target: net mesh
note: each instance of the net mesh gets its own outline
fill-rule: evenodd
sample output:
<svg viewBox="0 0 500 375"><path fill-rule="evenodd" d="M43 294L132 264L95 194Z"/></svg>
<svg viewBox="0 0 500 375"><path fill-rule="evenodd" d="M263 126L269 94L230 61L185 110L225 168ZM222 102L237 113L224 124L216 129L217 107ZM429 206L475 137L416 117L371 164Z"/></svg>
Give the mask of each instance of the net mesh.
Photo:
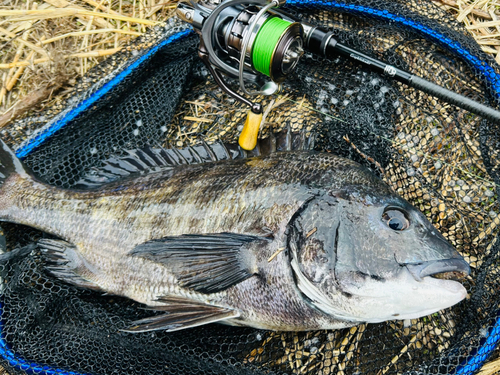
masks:
<svg viewBox="0 0 500 375"><path fill-rule="evenodd" d="M316 137L315 149L344 156L365 165L391 185L393 189L421 210L471 265L471 275L464 282L470 296L456 307L416 320L363 325L344 330L290 333L274 332L213 324L175 333L159 332L136 334L122 332L132 321L152 315L128 299L75 288L48 275L34 241L49 235L14 224L2 224L10 252L0 266L0 274L3 278L0 353L8 373L135 374L426 374L474 373L498 341L498 228L500 224L498 197L500 180L500 126L376 74L342 57L330 61L306 54L295 75L286 81L282 93L271 98L257 98L265 108L266 120L260 137L287 127ZM2 130L2 137L15 147L30 134L17 152L37 175L52 185L71 188L86 171L122 150L156 145L182 147L202 140L235 142L244 122L247 109L220 90L195 56L199 38L174 19L137 40L123 52L97 67L79 85L78 94L63 106L19 122L10 130ZM468 35L450 16L426 1L361 1L345 3L325 2L290 2L287 10L312 23L333 28L335 37L346 45L481 102L497 106L497 69Z"/></svg>

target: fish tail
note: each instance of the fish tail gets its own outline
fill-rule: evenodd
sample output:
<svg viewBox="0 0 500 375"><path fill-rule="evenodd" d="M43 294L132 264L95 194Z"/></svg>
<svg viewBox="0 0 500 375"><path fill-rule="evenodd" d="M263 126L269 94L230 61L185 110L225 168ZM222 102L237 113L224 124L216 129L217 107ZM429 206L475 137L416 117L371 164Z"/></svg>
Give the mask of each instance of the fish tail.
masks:
<svg viewBox="0 0 500 375"><path fill-rule="evenodd" d="M11 149L0 139L0 190L4 183L11 175L16 174L24 178L31 179L33 178L31 174L28 170Z"/></svg>

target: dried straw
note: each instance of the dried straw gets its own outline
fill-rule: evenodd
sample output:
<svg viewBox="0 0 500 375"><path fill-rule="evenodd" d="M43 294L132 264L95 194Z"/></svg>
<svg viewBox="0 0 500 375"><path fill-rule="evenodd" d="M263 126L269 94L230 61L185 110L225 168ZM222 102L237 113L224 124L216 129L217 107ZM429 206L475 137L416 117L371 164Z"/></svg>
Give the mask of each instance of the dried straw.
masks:
<svg viewBox="0 0 500 375"><path fill-rule="evenodd" d="M133 38L141 35L150 27L171 16L176 6L175 1L144 0L125 3L121 1L113 2L106 0L47 0L37 3L29 1L21 3L14 1L3 6L0 11L0 117L12 120L28 109L46 102L56 87L68 90L74 83L76 77L84 75L87 71L108 56L117 52ZM25 106L27 96L38 99L29 107ZM0 121L0 128L7 121ZM47 95L31 95L35 92ZM14 111L17 116L11 116Z"/></svg>
<svg viewBox="0 0 500 375"><path fill-rule="evenodd" d="M493 55L498 63L500 63L500 45L499 41L500 29L500 12L498 8L498 2L494 0L434 0L434 2L455 15L458 21L463 22L466 27L476 39L484 51Z"/></svg>

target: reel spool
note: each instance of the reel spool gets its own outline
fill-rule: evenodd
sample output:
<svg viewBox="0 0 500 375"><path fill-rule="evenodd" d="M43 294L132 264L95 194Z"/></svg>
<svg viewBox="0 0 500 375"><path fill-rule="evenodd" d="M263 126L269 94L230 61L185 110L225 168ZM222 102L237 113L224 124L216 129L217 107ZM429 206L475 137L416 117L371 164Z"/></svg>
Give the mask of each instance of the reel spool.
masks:
<svg viewBox="0 0 500 375"><path fill-rule="evenodd" d="M253 71L257 71L271 78L272 82L279 83L284 81L287 75L293 71L303 53L302 44L303 31L300 23L288 21L278 16L267 13L270 8L277 4L272 2L262 9L253 6L244 8L238 16L217 34L222 49L228 52L229 57L239 64L240 69L240 87L246 93L241 67L246 67Z"/></svg>

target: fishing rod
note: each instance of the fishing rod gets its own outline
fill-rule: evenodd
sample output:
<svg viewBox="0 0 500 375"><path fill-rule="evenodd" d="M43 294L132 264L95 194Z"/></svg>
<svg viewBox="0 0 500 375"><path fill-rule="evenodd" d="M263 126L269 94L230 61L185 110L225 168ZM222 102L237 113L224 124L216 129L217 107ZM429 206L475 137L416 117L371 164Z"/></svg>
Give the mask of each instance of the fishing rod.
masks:
<svg viewBox="0 0 500 375"><path fill-rule="evenodd" d="M492 108L454 92L341 44L333 36L333 32L297 19L277 7L284 4L285 0L274 0L270 2L266 0L228 0L220 2L215 0L204 2L179 3L176 12L181 19L191 24L201 37L198 54L213 76L217 84L229 95L250 107L239 141L241 147L249 151L255 147L262 117L263 110L261 105L236 92L225 82L223 75L237 79L241 90L246 96L261 95L271 95L279 89L281 83L295 70L300 59L305 51L328 58L333 58L339 55L348 57L377 72L478 115L493 122L500 123L500 112ZM260 88L257 90L249 89L248 84Z"/></svg>

